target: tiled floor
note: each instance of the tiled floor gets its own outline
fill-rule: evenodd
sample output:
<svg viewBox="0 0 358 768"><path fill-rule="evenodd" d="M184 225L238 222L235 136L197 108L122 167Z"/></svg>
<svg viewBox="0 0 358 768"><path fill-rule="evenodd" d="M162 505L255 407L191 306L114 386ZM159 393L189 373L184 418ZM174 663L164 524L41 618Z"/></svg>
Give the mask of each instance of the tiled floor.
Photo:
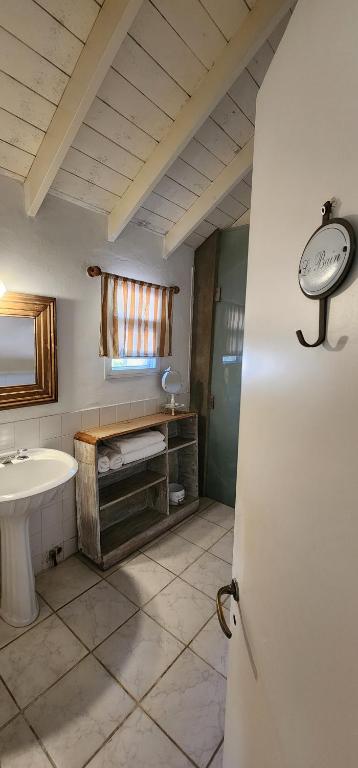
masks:
<svg viewBox="0 0 358 768"><path fill-rule="evenodd" d="M120 565L104 573L76 555L37 578L41 609L39 619L29 628L17 630L0 621L0 768L118 768L191 768L221 768L225 697L227 641L217 625L214 599L218 586L231 581L234 511L224 505L204 500L197 514Z"/></svg>

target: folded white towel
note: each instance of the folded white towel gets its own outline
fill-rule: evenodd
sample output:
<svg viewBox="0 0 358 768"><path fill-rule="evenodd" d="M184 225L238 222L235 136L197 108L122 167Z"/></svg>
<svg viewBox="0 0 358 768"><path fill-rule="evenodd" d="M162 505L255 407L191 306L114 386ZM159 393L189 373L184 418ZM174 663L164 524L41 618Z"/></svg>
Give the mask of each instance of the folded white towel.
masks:
<svg viewBox="0 0 358 768"><path fill-rule="evenodd" d="M115 450L120 451L123 456L134 451L141 450L148 446L164 442L164 435L160 432L156 430L147 430L149 431L136 433L135 436L121 437L113 438L106 441L106 444Z"/></svg>
<svg viewBox="0 0 358 768"><path fill-rule="evenodd" d="M161 442L147 446L146 446L140 450L133 451L124 455L123 456L123 464L126 465L134 461L147 458L154 455L158 453L165 448L165 443L161 441Z"/></svg>
<svg viewBox="0 0 358 768"><path fill-rule="evenodd" d="M99 461L107 459L108 463L108 468L113 470L118 469L123 465L123 458L120 452L114 450L107 445L103 445L98 449Z"/></svg>
<svg viewBox="0 0 358 768"><path fill-rule="evenodd" d="M110 464L108 456L99 454L98 457L98 472L100 473L104 473L110 470Z"/></svg>

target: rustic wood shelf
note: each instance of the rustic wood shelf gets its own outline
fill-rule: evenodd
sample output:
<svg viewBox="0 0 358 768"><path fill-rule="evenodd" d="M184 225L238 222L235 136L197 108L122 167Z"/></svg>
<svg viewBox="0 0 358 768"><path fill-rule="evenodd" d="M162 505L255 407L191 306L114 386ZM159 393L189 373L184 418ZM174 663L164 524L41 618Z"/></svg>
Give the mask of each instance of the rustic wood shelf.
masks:
<svg viewBox="0 0 358 768"><path fill-rule="evenodd" d="M162 520L166 515L158 512L157 510L148 507L141 510L137 513L105 529L101 534L101 545L103 554L106 555L116 548L149 528Z"/></svg>
<svg viewBox="0 0 358 768"><path fill-rule="evenodd" d="M196 440L188 438L184 438L180 436L170 436L168 439L168 453L172 452L196 443Z"/></svg>
<svg viewBox="0 0 358 768"><path fill-rule="evenodd" d="M166 480L166 475L160 475L159 473L148 470L131 475L116 483L100 489L99 498L99 508L102 510L116 503L159 483Z"/></svg>
<svg viewBox="0 0 358 768"><path fill-rule="evenodd" d="M172 415L162 413L80 432L75 435L75 455L79 465L76 481L76 495L79 550L103 569L110 567L154 538L183 520L197 510L199 505L198 486L197 415L191 412ZM104 473L98 474L98 448L102 441L107 441L112 437L134 434L148 429L156 429L164 435L164 449L152 456ZM186 492L185 504L179 506L169 505L169 482L181 482Z"/></svg>

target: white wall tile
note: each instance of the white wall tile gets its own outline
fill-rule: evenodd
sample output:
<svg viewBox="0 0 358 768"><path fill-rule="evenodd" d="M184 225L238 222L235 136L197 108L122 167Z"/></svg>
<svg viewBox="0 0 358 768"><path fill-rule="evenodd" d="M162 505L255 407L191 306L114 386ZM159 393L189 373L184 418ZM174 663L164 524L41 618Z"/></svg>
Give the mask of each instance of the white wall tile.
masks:
<svg viewBox="0 0 358 768"><path fill-rule="evenodd" d="M42 554L42 541L41 530L40 532L35 534L35 535L30 536L30 543L31 555L34 557Z"/></svg>
<svg viewBox="0 0 358 768"><path fill-rule="evenodd" d="M144 401L144 405L145 415L151 415L157 413L159 409L159 402L158 398L151 398L153 399L148 399Z"/></svg>
<svg viewBox="0 0 358 768"><path fill-rule="evenodd" d="M39 419L30 419L27 420L15 422L15 448L28 448L39 447L40 442Z"/></svg>
<svg viewBox="0 0 358 768"><path fill-rule="evenodd" d="M54 437L44 440L40 441L40 447L43 448L47 448L57 450L61 450L61 437Z"/></svg>
<svg viewBox="0 0 358 768"><path fill-rule="evenodd" d="M127 420L130 418L130 404L128 401L127 403L123 403L117 404L116 409L116 421L119 422Z"/></svg>
<svg viewBox="0 0 358 768"><path fill-rule="evenodd" d="M107 406L100 409L100 425L103 426L110 424L116 423L116 406L115 405L111 406Z"/></svg>
<svg viewBox="0 0 358 768"><path fill-rule="evenodd" d="M32 563L35 575L39 574L43 569L43 563L42 556L41 554L39 555L32 555Z"/></svg>
<svg viewBox="0 0 358 768"><path fill-rule="evenodd" d="M15 431L13 423L9 423L5 424L0 424L0 452L5 452L14 448L15 444Z"/></svg>
<svg viewBox="0 0 358 768"><path fill-rule="evenodd" d="M67 558L74 554L78 549L78 544L77 537L76 537L64 542L63 553L64 558Z"/></svg>
<svg viewBox="0 0 358 768"><path fill-rule="evenodd" d="M42 509L42 535L43 555L47 554L49 549L58 545L63 546L63 531L62 510L60 502L57 502Z"/></svg>
<svg viewBox="0 0 358 768"><path fill-rule="evenodd" d="M76 432L81 430L82 424L80 410L75 412L70 412L62 414L61 425L61 434L64 436L73 436Z"/></svg>
<svg viewBox="0 0 358 768"><path fill-rule="evenodd" d="M40 426L40 442L42 446L43 441L48 439L57 437L61 435L61 415L57 414L59 415L55 415L39 418Z"/></svg>
<svg viewBox="0 0 358 768"><path fill-rule="evenodd" d="M72 456L74 456L74 440L72 436L65 436L61 438L61 450L68 454Z"/></svg>
<svg viewBox="0 0 358 768"><path fill-rule="evenodd" d="M71 517L67 517L63 522L63 527L64 541L67 541L77 536L77 525L75 516L74 515Z"/></svg>
<svg viewBox="0 0 358 768"><path fill-rule="evenodd" d="M30 536L33 536L41 532L42 526L42 519L41 506L31 511L29 524Z"/></svg>
<svg viewBox="0 0 358 768"><path fill-rule="evenodd" d="M91 409L88 409L81 412L81 424L82 428L90 428L99 426L99 408L95 408Z"/></svg>
<svg viewBox="0 0 358 768"><path fill-rule="evenodd" d="M132 419L140 417L145 415L145 408L144 401L135 401L130 403L130 419Z"/></svg>

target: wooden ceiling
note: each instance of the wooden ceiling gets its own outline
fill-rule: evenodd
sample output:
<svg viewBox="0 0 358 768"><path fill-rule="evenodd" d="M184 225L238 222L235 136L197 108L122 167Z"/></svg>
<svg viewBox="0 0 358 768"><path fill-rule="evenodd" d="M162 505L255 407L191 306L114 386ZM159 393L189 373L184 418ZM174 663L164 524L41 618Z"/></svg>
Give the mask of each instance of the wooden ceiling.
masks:
<svg viewBox="0 0 358 768"><path fill-rule="evenodd" d="M47 192L108 215L108 237L115 240L129 220L163 235L163 254L168 255L183 241L196 248L215 228L226 228L249 219L252 154L256 96L292 13L292 0L110 0L0 0L0 171L24 182L27 214L35 216Z"/></svg>

